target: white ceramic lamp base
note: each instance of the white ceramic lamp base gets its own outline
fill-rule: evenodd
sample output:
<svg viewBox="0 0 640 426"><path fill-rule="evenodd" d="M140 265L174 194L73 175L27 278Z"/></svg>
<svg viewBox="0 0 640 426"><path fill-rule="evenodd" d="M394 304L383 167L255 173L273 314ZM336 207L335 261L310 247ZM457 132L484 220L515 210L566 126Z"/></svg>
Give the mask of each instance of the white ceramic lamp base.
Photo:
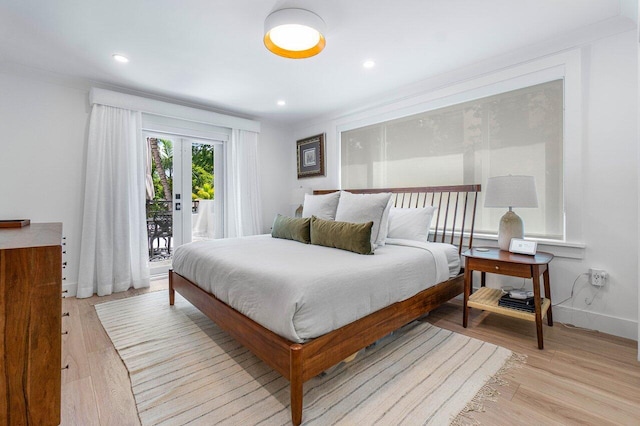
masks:
<svg viewBox="0 0 640 426"><path fill-rule="evenodd" d="M498 236L498 243L500 250L508 251L512 237L522 239L524 235L522 219L512 211L510 209L500 220Z"/></svg>

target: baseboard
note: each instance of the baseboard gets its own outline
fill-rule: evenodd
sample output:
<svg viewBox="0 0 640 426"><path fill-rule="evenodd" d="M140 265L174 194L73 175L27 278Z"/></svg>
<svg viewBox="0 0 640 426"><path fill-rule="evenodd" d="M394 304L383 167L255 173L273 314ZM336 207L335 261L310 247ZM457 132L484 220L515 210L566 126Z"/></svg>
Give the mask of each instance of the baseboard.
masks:
<svg viewBox="0 0 640 426"><path fill-rule="evenodd" d="M166 272L161 272L163 273L153 274L150 277L150 281L167 280L168 280L168 273Z"/></svg>
<svg viewBox="0 0 640 426"><path fill-rule="evenodd" d="M570 324L578 327L590 329L617 336L638 341L638 322L631 320L588 311L566 306L559 305L553 307L553 319L564 324Z"/></svg>
<svg viewBox="0 0 640 426"><path fill-rule="evenodd" d="M77 286L78 288L77 282L64 282L62 286L63 296L64 297L75 297L77 293Z"/></svg>
<svg viewBox="0 0 640 426"><path fill-rule="evenodd" d="M64 281L62 288L63 292L63 297L76 297L77 293L77 289L78 287L77 282L68 282ZM153 275L150 277L150 281L163 280L169 279L167 273L163 273L161 274ZM66 289L66 293L64 292Z"/></svg>

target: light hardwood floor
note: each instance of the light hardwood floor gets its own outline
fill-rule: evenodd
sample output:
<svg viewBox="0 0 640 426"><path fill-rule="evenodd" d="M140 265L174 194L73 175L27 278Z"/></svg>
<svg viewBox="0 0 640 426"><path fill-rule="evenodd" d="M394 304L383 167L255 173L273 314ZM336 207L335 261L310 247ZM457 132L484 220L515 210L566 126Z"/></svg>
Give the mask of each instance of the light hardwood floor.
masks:
<svg viewBox="0 0 640 426"><path fill-rule="evenodd" d="M637 360L637 343L633 341L595 332L571 329L557 323L552 327L544 326L544 351L537 350L534 323L471 309L469 328L462 328L462 306L455 300L435 310L426 318L431 324L508 348L515 352L527 355L527 363L520 368L512 368L505 377L509 383L499 388L500 393L495 402L485 401L486 411L474 413L473 417L484 425L551 425L555 424L640 425L640 364ZM107 301L167 288L167 280L153 281L150 289L132 290L107 297L83 299L68 298L63 301L64 310L70 312L70 316L63 319L63 330L70 334L63 336L63 365L70 365L62 373L62 425L139 425L127 371L100 323L93 305Z"/></svg>

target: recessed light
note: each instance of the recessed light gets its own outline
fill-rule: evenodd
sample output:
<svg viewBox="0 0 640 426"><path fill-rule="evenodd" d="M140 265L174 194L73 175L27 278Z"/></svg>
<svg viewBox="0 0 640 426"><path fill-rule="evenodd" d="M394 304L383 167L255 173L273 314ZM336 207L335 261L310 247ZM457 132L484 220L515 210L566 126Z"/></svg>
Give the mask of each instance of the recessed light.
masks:
<svg viewBox="0 0 640 426"><path fill-rule="evenodd" d="M374 67L375 66L375 62L371 60L368 60L363 63L363 67L369 69Z"/></svg>
<svg viewBox="0 0 640 426"><path fill-rule="evenodd" d="M129 61L130 60L126 57L122 55L118 54L113 54L112 56L115 61L123 63L128 63Z"/></svg>
<svg viewBox="0 0 640 426"><path fill-rule="evenodd" d="M283 100L278 100L277 103L278 106L285 106L286 104L287 103Z"/></svg>

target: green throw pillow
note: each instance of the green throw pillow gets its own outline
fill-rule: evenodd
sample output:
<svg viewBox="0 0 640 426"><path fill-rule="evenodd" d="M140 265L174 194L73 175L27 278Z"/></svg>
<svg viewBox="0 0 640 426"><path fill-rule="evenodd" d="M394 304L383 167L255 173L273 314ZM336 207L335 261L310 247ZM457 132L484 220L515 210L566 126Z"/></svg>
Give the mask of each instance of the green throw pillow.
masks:
<svg viewBox="0 0 640 426"><path fill-rule="evenodd" d="M326 220L312 216L310 230L311 244L324 246L346 250L361 254L373 254L370 240L373 223L372 221L365 223L354 223Z"/></svg>
<svg viewBox="0 0 640 426"><path fill-rule="evenodd" d="M310 237L310 218L291 218L277 214L272 227L272 237L277 238L293 240L308 244L311 242Z"/></svg>

